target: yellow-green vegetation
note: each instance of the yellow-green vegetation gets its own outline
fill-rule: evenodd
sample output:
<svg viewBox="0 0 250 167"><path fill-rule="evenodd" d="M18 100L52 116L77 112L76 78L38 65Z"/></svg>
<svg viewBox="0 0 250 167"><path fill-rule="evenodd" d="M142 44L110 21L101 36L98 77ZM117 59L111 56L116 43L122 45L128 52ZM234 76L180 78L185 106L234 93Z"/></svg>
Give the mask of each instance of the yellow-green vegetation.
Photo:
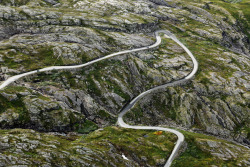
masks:
<svg viewBox="0 0 250 167"><path fill-rule="evenodd" d="M178 139L176 136L170 133L165 132L161 135L154 135L154 131L140 130L126 129L114 127L107 127L102 130L96 131L79 140L80 142L88 144L90 148L94 148L102 150L102 149L108 151L108 147L103 143L107 142L111 144L118 150L122 152L131 159L135 158L131 153L133 152L139 158L146 157L148 164L152 165L156 165L157 161L161 161L162 164L170 154L174 146L174 142Z"/></svg>
<svg viewBox="0 0 250 167"><path fill-rule="evenodd" d="M215 72L220 75L226 78L231 77L236 70L230 67L229 64L225 64L225 62L217 60L216 57L220 56L220 57L224 58L224 52L230 52L226 47L222 47L221 44L218 44L217 37L213 38L211 34L205 38L201 39L202 38L191 38L190 33L199 35L195 29L197 28L202 30L206 30L210 31L214 29L215 27L196 21L190 18L185 18L190 22L184 25L180 24L173 27L172 23L168 25L168 21L163 23L163 27L167 29L171 29L186 46L190 49L197 59L199 63L199 70L197 76L196 74L196 79L200 79L204 77L209 72ZM250 38L249 31L248 33L248 28L250 25L250 14L249 10L250 2L249 0L244 0L241 2L234 4L229 4L224 2L220 0L213 0L208 4L212 6L209 8L203 8L209 12L215 14L219 14L228 17L233 17L237 22L239 28ZM188 10L191 10L190 6L188 6L190 1L185 1L188 3L184 3L183 0L179 0L181 1L176 1L183 7L187 7ZM196 2L191 4L198 7L202 5L206 4L206 1L194 1ZM242 70L249 70L249 67L247 67ZM230 63L236 64L234 60ZM186 31L181 30L183 27ZM235 22L229 24L236 24ZM219 36L222 34L218 34L218 38ZM245 66L242 63L241 66ZM233 56L232 60L235 58Z"/></svg>
<svg viewBox="0 0 250 167"><path fill-rule="evenodd" d="M126 119L132 124L140 124L154 125L165 124L184 126L188 128L231 138L241 142L249 143L249 116L248 87L249 61L247 55L249 55L250 0L202 0L148 1L126 0L121 1L85 0L55 0L50 1L38 0L0 0L0 9L0 66L1 80L20 73L54 65L71 65L84 63L102 56L122 50L150 45L154 42L153 32L158 29L170 30L192 52L199 62L199 70L194 79L184 86L172 87L161 93L144 98L126 115ZM103 61L81 69L66 71L54 71L46 73L40 73L17 82L18 84L24 81L31 89L20 87L10 87L0 92L0 128L31 128L42 131L74 131L87 134L82 137L74 135L72 138L22 130L8 130L0 132L4 137L9 133L19 137L24 134L30 138L42 142L35 150L23 150L21 157L34 159L44 163L46 159L39 153L48 148L51 166L79 166L78 158L89 164L94 164L98 166L145 166L149 165L155 166L164 164L174 145L176 138L172 134L164 133L159 136L153 135L153 131L144 131L128 130L115 127L108 127L98 131L96 123L102 127L115 124L116 120L115 116L125 104L142 92L151 88L183 77L191 71L192 65L185 52L171 40L163 38L161 45L154 49L126 55ZM184 132L186 138L187 148L175 162L173 166L245 166L242 160L246 159L245 150L228 142L202 135ZM121 156L123 152L131 161L125 162ZM8 152L6 148L4 154L16 156L14 152ZM62 150L70 153L62 154ZM18 139L16 143L24 141ZM13 141L12 148L16 147Z"/></svg>
<svg viewBox="0 0 250 167"><path fill-rule="evenodd" d="M73 125L76 127L78 133L82 133L82 134L86 133L90 133L90 132L95 130L98 129L98 126L94 123L91 121L87 120L82 124L81 125L77 124Z"/></svg>
<svg viewBox="0 0 250 167"><path fill-rule="evenodd" d="M16 156L15 151L18 147L14 142L21 143L28 147L20 148L18 157L21 159L25 159L30 164L43 164L46 162L56 166L61 165L72 166L81 164L77 159L81 159L81 163L89 163L101 166L110 166L107 164L113 163L120 166L124 166L128 162L122 158L122 154L125 154L130 160L133 166L143 166L147 164L151 166L163 165L165 161L170 154L174 146L174 143L177 138L173 134L164 132L162 135L154 135L154 131L135 130L118 128L116 127L107 127L102 130L98 130L91 133L89 135L80 137L73 134L63 135L57 135L36 132L32 130L17 129L9 130L0 130L1 137L0 140L2 143L6 142L2 139L9 139L9 146L4 148L0 155L6 154L4 155ZM45 153L49 153L53 157L46 158ZM70 154L70 156L66 155Z"/></svg>
<svg viewBox="0 0 250 167"><path fill-rule="evenodd" d="M49 97L38 93L33 90L23 87L10 86L5 89L0 91L0 112L1 116L0 123L1 128L12 128L16 126L26 128L32 127L37 130L44 131L75 131L81 133L88 133L97 129L97 125L93 122L85 119L84 115L81 115L77 112L71 110L63 109L60 104L54 101ZM37 115L34 115L34 111L38 113Z"/></svg>
<svg viewBox="0 0 250 167"><path fill-rule="evenodd" d="M5 47L0 48L0 53L4 56L3 58L4 62L0 63L0 65L4 67L6 66L11 69L16 69L25 68L25 72L42 68L49 66L58 65L63 65L63 63L62 58L58 58L53 54L52 47L48 46L36 46L37 48L35 53L29 52L31 53L27 53L28 49L26 48L11 47L9 50L9 46L7 46Z"/></svg>
<svg viewBox="0 0 250 167"><path fill-rule="evenodd" d="M201 134L188 132L184 131L180 131L184 134L185 138L185 142L187 143L187 147L186 150L182 153L180 155L173 163L172 167L190 167L190 166L194 167L198 167L202 166L206 167L215 166L227 167L242 166L247 167L247 164L243 162L246 161L250 156L250 150L242 146L236 145L230 142L228 142L224 140L218 139L214 137Z"/></svg>
<svg viewBox="0 0 250 167"><path fill-rule="evenodd" d="M12 93L16 91L22 92L24 91L28 91L28 89L21 87L9 87L4 91L0 91L0 111L1 114L5 112L10 112L15 111L19 116L19 120L21 124L24 124L30 121L30 119L27 115L27 110L24 104L20 98L21 97L20 93L17 97L14 93L14 96ZM9 100L1 94L1 93L6 92L8 96L11 100ZM1 121L0 125L3 127L5 123L5 121Z"/></svg>
<svg viewBox="0 0 250 167"><path fill-rule="evenodd" d="M19 93L20 95L20 92L31 92L32 90L25 87L19 86L10 86L6 87L4 90L0 90L1 93L6 92L4 93L13 94Z"/></svg>
<svg viewBox="0 0 250 167"><path fill-rule="evenodd" d="M226 21L228 21L230 22L229 18L233 18L233 20L237 21L237 24L243 29L241 29L250 39L250 35L248 29L250 22L249 23L250 17L250 9L249 11L250 0L210 0L209 2L205 0L197 0L192 3L188 0L178 0L177 2L182 5L185 6L186 6L190 4L194 5L199 7L203 5L203 9L215 15L219 15L218 14L225 16ZM201 28L205 28L205 25L203 24L199 24L203 27ZM196 26L198 24L192 24L192 26ZM176 1L174 2L169 2L170 4L172 3L176 3ZM226 1L230 2L232 3L225 3ZM234 23L236 22L232 23L230 24L236 24Z"/></svg>
<svg viewBox="0 0 250 167"><path fill-rule="evenodd" d="M18 6L25 5L30 1L32 0L13 0L15 1L11 0L1 0L0 3L2 5L6 5L10 4L14 6Z"/></svg>
<svg viewBox="0 0 250 167"><path fill-rule="evenodd" d="M168 26L162 25L165 27L172 30L177 35L181 42L185 44L195 56L195 57L199 63L199 68L195 79L199 80L205 78L206 78L206 74L210 72L215 72L219 75L222 76L227 79L232 76L233 72L237 71L229 66L231 65L229 64L224 64L226 63L217 59L218 55L222 58L227 56L223 54L226 52L230 52L227 48L223 47L215 42L210 40L204 39L203 40L192 38L185 32L180 31L179 29L170 25ZM188 31L192 32L191 26L194 24L189 24L190 28ZM232 63L236 64L235 61L232 61Z"/></svg>
<svg viewBox="0 0 250 167"><path fill-rule="evenodd" d="M115 124L117 122L117 118L116 117L112 117L108 112L103 110L99 110L97 114L98 116L99 117L109 121L110 123Z"/></svg>
<svg viewBox="0 0 250 167"><path fill-rule="evenodd" d="M226 2L235 3L242 2L242 0L221 0Z"/></svg>
<svg viewBox="0 0 250 167"><path fill-rule="evenodd" d="M162 98L162 96L157 95L153 95L152 98L152 100L146 104L147 106L148 107L142 106L138 103L124 116L126 121L134 122L135 120L135 122L143 120L142 122L150 122L153 124L157 124L159 120L163 120L161 119L153 121L152 118L155 119L153 115L155 114L153 110L155 110L152 108L154 108L158 111L163 115L164 115L163 119L170 118L173 120L176 120L176 117L177 111L180 105L180 99L177 100L172 96L165 94L166 97ZM147 116L145 116L144 111L145 113L145 108L149 111L153 111L149 113L152 114L151 117ZM167 97L168 101L173 101L170 103L165 103L167 102L163 99Z"/></svg>
<svg viewBox="0 0 250 167"><path fill-rule="evenodd" d="M42 133L36 132L32 130L19 129L5 130L0 130L1 137L0 138L1 151L0 156L8 156L14 159L11 163L16 163L15 158L17 155L20 163L22 159L29 165L48 164L56 166L78 166L81 164L90 163L91 165L104 166L108 166L112 163L118 166L126 166L125 164L129 162L131 166L156 166L163 165L170 154L175 144L177 137L170 133L164 132L160 135L155 135L155 131L139 130L126 129L115 127L105 127L107 128L97 130L87 135L81 136L71 133L66 135L62 134ZM186 145L184 143L185 150L174 160L173 165L175 167L187 167L191 166L198 167L203 166L208 167L213 165L227 167L239 166L246 167L245 161L249 158L249 150L245 148L223 140L213 137L200 134L182 131L185 136ZM8 166L10 162L4 160L0 162ZM123 153L129 160L129 161L123 159L122 157ZM48 158L47 154L51 155ZM18 151L18 155L15 152Z"/></svg>

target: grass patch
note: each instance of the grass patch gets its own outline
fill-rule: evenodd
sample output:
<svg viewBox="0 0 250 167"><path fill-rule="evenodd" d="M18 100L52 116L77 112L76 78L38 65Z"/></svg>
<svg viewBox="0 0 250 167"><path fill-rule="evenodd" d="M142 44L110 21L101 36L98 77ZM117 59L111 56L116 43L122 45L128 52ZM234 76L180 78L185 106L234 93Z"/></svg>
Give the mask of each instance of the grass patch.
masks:
<svg viewBox="0 0 250 167"><path fill-rule="evenodd" d="M203 149L205 145L203 143L199 143L199 141L210 141L215 142L219 144L221 144L220 148L225 151L227 149L232 147L225 148L228 146L226 143L233 145L235 145L231 143L220 139L217 139L214 137L201 134L183 131L180 131L184 134L185 138L185 142L187 142L187 148L179 157L174 160L172 166L175 167L181 167L179 166L186 167L190 167L188 166L197 167L203 166L207 167L214 166L212 165L223 167L229 167L238 166L235 159L233 158L226 160L224 160L212 155L209 151ZM241 158L239 155L238 159ZM205 146L208 147L210 146Z"/></svg>
<svg viewBox="0 0 250 167"><path fill-rule="evenodd" d="M84 123L82 124L76 124L74 125L77 130L78 133L82 133L83 134L88 133L97 129L98 129L98 126L94 123L93 122L86 119Z"/></svg>
<svg viewBox="0 0 250 167"><path fill-rule="evenodd" d="M139 157L145 156L148 160L147 163L154 166L157 164L157 160L162 159L167 159L173 148L176 137L172 134L164 132L161 136L153 135L154 131L153 131L126 129L114 127L107 127L100 131L96 131L92 133L80 141L86 143L92 143L91 147L101 149L105 149L102 143L106 141L110 143L115 146L115 148L124 153L128 157L132 156L131 152ZM141 165L145 165L142 160Z"/></svg>

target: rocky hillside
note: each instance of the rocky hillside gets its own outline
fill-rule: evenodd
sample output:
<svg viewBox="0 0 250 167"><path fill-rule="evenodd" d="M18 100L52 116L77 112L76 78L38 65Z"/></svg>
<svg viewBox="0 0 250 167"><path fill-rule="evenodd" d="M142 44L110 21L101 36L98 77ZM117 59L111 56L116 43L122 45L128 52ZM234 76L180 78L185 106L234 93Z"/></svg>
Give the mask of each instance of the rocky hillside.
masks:
<svg viewBox="0 0 250 167"><path fill-rule="evenodd" d="M187 46L194 55L199 63L199 71L193 80L186 85L168 88L162 92L151 94L142 99L126 116L126 122L133 124L158 125L177 127L182 129L211 135L232 140L245 145L250 145L250 92L250 59L250 1L196 0L192 1L186 0L77 0L0 0L0 82L14 75L48 66L59 65L71 65L80 64L122 50L146 46L154 43L154 31L160 29L167 29L177 36L179 40ZM25 131L25 143L33 137L28 134L34 134L39 140L53 143L61 138L54 134L78 133L74 139L79 138L78 134L84 134L95 142L97 140L86 134L99 128L115 125L118 113L125 104L142 92L156 86L179 79L187 75L192 69L192 62L183 49L171 40L162 36L163 41L159 47L150 50L118 56L81 69L66 71L53 71L34 75L15 82L7 88L0 91L0 128L5 130L1 132L0 141L4 140L8 147L1 149L0 166L7 164L10 160L5 161L6 155L13 155L19 162L15 164L25 164L20 157L15 157L16 149L25 151L9 141L18 141L23 136L14 131ZM180 166L181 162L195 161L203 161L218 159L214 165L249 165L244 148L228 145L226 141L219 141L214 144L202 139L189 138L187 133L186 151L180 156L181 161L177 159L174 165ZM114 151L117 155L123 153L134 161L125 163L120 157L115 163L115 158L105 151L101 153L100 164L106 164L110 162L117 164L123 162L125 166L152 166L164 164L168 153L161 154L160 158L151 159L152 155L143 155L137 152L139 146L135 145L128 151L122 150L124 146L119 146ZM48 146L48 150L43 153L47 155L57 148L59 152L54 155L58 160L74 152L71 160L78 158L78 154L74 149L78 143L70 149L66 147L71 140L63 138L64 146L55 148ZM30 158L26 164L35 164L36 160L42 163L61 165L40 159L33 147L27 154ZM106 138L101 143L113 148L112 138ZM199 145L200 158L195 156L191 149L196 149L195 145ZM88 159L96 159L95 153L100 152L95 148ZM76 162L88 164L93 161L80 159ZM219 153L215 151L218 145L223 145ZM169 135L169 142L174 142L174 138ZM57 132L49 134L50 138L46 138L47 132ZM30 129L34 130L17 130L15 128ZM108 128L104 130L112 133L112 129ZM139 134L147 133L142 130ZM27 155L24 151L22 158ZM123 134L129 138L129 134ZM12 137L16 139L5 139Z"/></svg>
<svg viewBox="0 0 250 167"><path fill-rule="evenodd" d="M65 134L51 133L40 133L33 130L15 129L7 131L5 130L0 130L1 135L0 142L1 149L0 156L0 167L12 165L27 167L28 166L40 166L44 167L57 166L111 166L115 167L126 166L163 166L165 162L166 157L170 155L177 137L170 133L165 132L159 136L155 135L153 131L143 131L122 129L115 127L110 127L98 130L86 136L80 136L74 133ZM180 157L174 161L173 166L179 167L180 166L218 166L222 165L227 166L238 166L247 167L249 163L248 159L250 158L248 149L225 141L216 139L208 136L191 133L185 133L186 139L185 147L186 151L180 154ZM125 156L130 160L124 160L121 155Z"/></svg>

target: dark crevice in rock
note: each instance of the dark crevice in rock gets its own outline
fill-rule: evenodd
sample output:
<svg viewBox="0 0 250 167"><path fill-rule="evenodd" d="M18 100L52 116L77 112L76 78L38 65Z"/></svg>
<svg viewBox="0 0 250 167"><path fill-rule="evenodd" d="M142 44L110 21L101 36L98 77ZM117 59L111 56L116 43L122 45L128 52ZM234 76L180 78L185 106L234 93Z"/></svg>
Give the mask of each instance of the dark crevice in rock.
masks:
<svg viewBox="0 0 250 167"><path fill-rule="evenodd" d="M84 104L82 102L80 106L81 110L81 113L85 115L85 117L89 117L91 115L89 113L84 106Z"/></svg>
<svg viewBox="0 0 250 167"><path fill-rule="evenodd" d="M166 6L171 6L164 0L148 0L151 2L157 5Z"/></svg>

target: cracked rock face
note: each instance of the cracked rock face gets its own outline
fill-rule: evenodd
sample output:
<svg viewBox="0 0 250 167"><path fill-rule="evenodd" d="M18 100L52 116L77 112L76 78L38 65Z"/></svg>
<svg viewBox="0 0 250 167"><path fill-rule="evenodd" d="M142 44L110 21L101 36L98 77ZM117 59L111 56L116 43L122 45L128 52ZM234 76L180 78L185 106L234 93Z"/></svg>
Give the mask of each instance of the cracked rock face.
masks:
<svg viewBox="0 0 250 167"><path fill-rule="evenodd" d="M249 36L249 1L231 4L218 0L209 1L163 0L76 0L72 1L66 0L0 0L0 82L14 75L50 66L73 65L84 63L118 51L148 46L155 42L154 31L160 29L166 29L172 32L194 55L199 63L199 71L190 83L180 86L172 87L145 97L126 115L125 121L131 124L160 125L171 126L225 138L248 145L250 144L249 133L249 103L250 99L249 88L250 47ZM181 47L162 34L162 43L158 48L118 56L83 68L67 71L54 71L36 74L22 79L12 84L6 89L0 91L0 129L25 128L33 129L42 132L69 132L88 133L98 128L114 125L122 107L142 92L154 87L182 78L190 73L193 66L190 58ZM220 152L214 152L214 155L223 159ZM45 151L44 156L49 156Z"/></svg>
<svg viewBox="0 0 250 167"><path fill-rule="evenodd" d="M63 103L54 100L37 93L28 89L21 89L22 92L20 92L17 94L11 94L1 93L0 95L1 99L4 104L3 108L1 108L2 113L0 117L0 122L1 128L12 128L17 127L26 128L30 128L42 131L69 131L76 130L80 128L75 126L76 124L82 126L85 121L85 117L79 112L75 110L71 109L66 109Z"/></svg>

